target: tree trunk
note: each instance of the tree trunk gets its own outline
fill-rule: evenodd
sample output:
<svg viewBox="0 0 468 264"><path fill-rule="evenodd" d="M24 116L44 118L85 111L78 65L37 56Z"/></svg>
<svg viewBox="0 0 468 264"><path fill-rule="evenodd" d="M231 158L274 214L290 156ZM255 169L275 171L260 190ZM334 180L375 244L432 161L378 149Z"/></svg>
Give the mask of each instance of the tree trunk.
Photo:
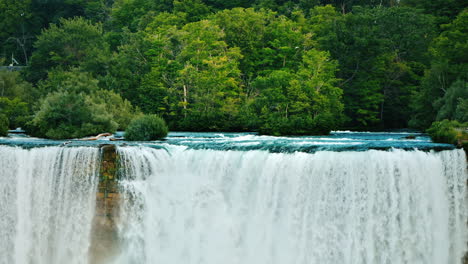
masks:
<svg viewBox="0 0 468 264"><path fill-rule="evenodd" d="M184 105L183 103L184 113L184 117L186 117L187 113L187 88L185 84L183 86L183 97Z"/></svg>

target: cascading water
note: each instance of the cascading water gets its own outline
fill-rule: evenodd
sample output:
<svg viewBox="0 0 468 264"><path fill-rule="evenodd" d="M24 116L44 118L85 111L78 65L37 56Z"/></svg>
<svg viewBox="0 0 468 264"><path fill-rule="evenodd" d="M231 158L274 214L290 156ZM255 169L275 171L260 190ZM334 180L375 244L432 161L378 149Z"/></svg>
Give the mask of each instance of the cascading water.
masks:
<svg viewBox="0 0 468 264"><path fill-rule="evenodd" d="M99 149L85 147L65 148L55 147L35 148L28 150L15 147L0 146L0 264L56 264L69 263L73 264L88 263L88 254L90 243L90 233L94 214L99 163Z"/></svg>
<svg viewBox="0 0 468 264"><path fill-rule="evenodd" d="M393 150L389 151L339 152L294 153L288 154L259 151L237 151L193 150L170 145L169 151L144 147L119 147L125 180L121 180L122 198L119 232L122 245L121 252L116 258L116 263L203 264L286 264L318 263L322 264L353 263L396 263L427 264L460 263L466 249L467 235L467 186L466 156L462 150L435 152Z"/></svg>
<svg viewBox="0 0 468 264"><path fill-rule="evenodd" d="M45 147L64 143L37 139L0 139L0 144L19 145L30 149L0 145L0 264L56 264L60 263L123 264L301 264L305 263L336 264L412 263L421 264L459 264L467 248L468 234L468 201L466 157L462 150L453 150L453 146L433 143L423 135L408 141L403 133L371 133L337 132L327 137L268 137L249 134L175 133L164 142L147 142L137 146L117 146L119 162L114 154L101 158L98 145L110 142L68 142L68 147ZM100 181L98 196L98 172L109 176L120 164L120 195L116 193L115 182Z"/></svg>

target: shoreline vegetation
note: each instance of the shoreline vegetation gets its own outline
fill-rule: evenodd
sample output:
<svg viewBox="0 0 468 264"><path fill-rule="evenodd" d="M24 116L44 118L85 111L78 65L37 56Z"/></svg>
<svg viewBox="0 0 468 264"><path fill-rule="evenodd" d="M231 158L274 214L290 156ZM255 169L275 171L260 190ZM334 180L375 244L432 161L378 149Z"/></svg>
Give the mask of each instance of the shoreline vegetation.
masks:
<svg viewBox="0 0 468 264"><path fill-rule="evenodd" d="M22 127L33 136L56 139L82 138L127 129L130 140L148 140L166 137L168 131L252 131L268 135L322 135L334 130L381 130L411 128L425 131L436 141L466 147L468 120L467 60L468 56L468 11L462 1L421 0L381 1L337 1L332 6L323 1L220 1L196 0L34 1L0 0L0 41L3 45L0 54L0 136L6 136L8 129Z"/></svg>

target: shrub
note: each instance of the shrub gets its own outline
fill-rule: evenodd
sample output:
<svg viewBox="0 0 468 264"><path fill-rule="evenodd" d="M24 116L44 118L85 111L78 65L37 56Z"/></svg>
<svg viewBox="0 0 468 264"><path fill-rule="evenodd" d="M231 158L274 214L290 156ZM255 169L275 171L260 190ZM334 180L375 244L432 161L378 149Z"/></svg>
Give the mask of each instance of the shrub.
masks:
<svg viewBox="0 0 468 264"><path fill-rule="evenodd" d="M91 94L92 101L97 104L105 105L105 111L113 116L113 120L118 124L118 130L125 130L132 119L141 114L140 110L132 105L129 101L124 99L118 94L112 91L106 90L99 90Z"/></svg>
<svg viewBox="0 0 468 264"><path fill-rule="evenodd" d="M22 101L17 97L13 99L9 99L6 97L0 97L0 111L3 115L7 116L9 121L9 125L14 128L18 127L22 127L29 121L30 117L29 111L29 107L27 103Z"/></svg>
<svg viewBox="0 0 468 264"><path fill-rule="evenodd" d="M50 93L41 103L40 107L31 123L34 128L33 135L55 139L78 138L91 135L95 135L104 132L114 132L118 125L113 119L113 115L106 111L106 106L102 104L96 104L91 96L80 93L72 93L65 91L58 92Z"/></svg>
<svg viewBox="0 0 468 264"><path fill-rule="evenodd" d="M8 132L9 123L8 119L5 115L1 114L0 115L0 136L7 136Z"/></svg>
<svg viewBox="0 0 468 264"><path fill-rule="evenodd" d="M146 141L160 139L166 137L168 132L168 128L164 120L160 117L156 115L144 115L136 118L131 121L127 128L125 132L125 139L131 141Z"/></svg>
<svg viewBox="0 0 468 264"><path fill-rule="evenodd" d="M463 131L468 127L468 123L463 124L458 122L445 119L444 121L433 122L431 126L427 131L427 132L431 137L434 142L442 143L457 144L461 141L466 140L467 136L466 132Z"/></svg>

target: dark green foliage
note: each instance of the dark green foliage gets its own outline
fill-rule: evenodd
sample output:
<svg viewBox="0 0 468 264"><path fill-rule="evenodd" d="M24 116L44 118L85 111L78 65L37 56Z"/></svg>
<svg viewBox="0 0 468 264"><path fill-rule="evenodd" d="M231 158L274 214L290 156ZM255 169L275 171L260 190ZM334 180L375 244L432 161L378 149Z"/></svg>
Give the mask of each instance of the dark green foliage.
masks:
<svg viewBox="0 0 468 264"><path fill-rule="evenodd" d="M125 139L131 141L148 141L153 140L162 139L166 137L168 132L168 127L163 119L156 115L143 115L131 121L129 125L125 131Z"/></svg>
<svg viewBox="0 0 468 264"><path fill-rule="evenodd" d="M31 8L31 0L18 1L14 0L0 0L0 41L2 49L0 49L0 58L6 58L8 63L10 63L10 56L12 56L22 65L27 65L30 54L30 50L32 46L32 38L31 21L36 19L33 16ZM34 33L38 33L37 29Z"/></svg>
<svg viewBox="0 0 468 264"><path fill-rule="evenodd" d="M413 101L413 110L415 114L410 124L414 127L423 129L429 127L432 122L436 120L441 120L445 118L454 119L464 122L466 119L464 109L466 109L467 91L466 83L468 78L468 64L467 60L468 44L466 40L468 35L468 11L465 10L460 13L452 23L444 25L440 28L444 29L439 36L435 38L430 50L433 57L431 64L431 68L426 72L419 90L415 94Z"/></svg>
<svg viewBox="0 0 468 264"><path fill-rule="evenodd" d="M127 32L120 35L124 37L122 41L121 45L118 49L118 53L114 53L110 59L108 75L101 79L105 86L121 94L125 98L129 100L134 104L138 104L139 94L137 89L140 84L142 77L151 70L151 66L149 62L149 56L144 53L151 48L150 42L146 40L143 34L139 33L132 34L132 33Z"/></svg>
<svg viewBox="0 0 468 264"><path fill-rule="evenodd" d="M445 120L434 122L428 130L427 128L427 133L430 135L434 142L443 143L454 144L458 144L464 140L468 140L468 134L465 132L468 127L468 123L460 123L456 121L452 121L445 119Z"/></svg>
<svg viewBox="0 0 468 264"><path fill-rule="evenodd" d="M437 113L436 120L450 119L451 120L457 120L461 122L467 122L466 117L467 113L463 113L466 102L468 98L468 83L461 80L457 80L448 88L443 97L439 99L434 103L437 109L439 109Z"/></svg>
<svg viewBox="0 0 468 264"><path fill-rule="evenodd" d="M9 128L9 123L8 119L4 114L0 114L0 136L7 136Z"/></svg>
<svg viewBox="0 0 468 264"><path fill-rule="evenodd" d="M339 16L324 8L315 8L312 13L313 21L320 23L311 27L319 34L315 37L322 49L330 50L331 56L339 61L338 77L343 80L340 85L344 92L345 113L349 119L346 126L353 127L384 127L389 128L406 127L411 113L409 106L411 97L420 80L428 61L427 50L434 33L434 27L431 17L420 13L416 10L401 7L381 8L355 8L353 12L343 16ZM326 23L320 28L321 22Z"/></svg>
<svg viewBox="0 0 468 264"><path fill-rule="evenodd" d="M159 13L159 12L172 11L173 7L173 0L116 0L114 3L111 14L111 18L109 22L109 27L116 31L120 31L124 28L127 28L134 32L138 29L145 29L140 26L140 24L145 17L152 12Z"/></svg>
<svg viewBox="0 0 468 264"><path fill-rule="evenodd" d="M468 122L468 98L466 97L464 98L459 98L457 104L454 117L455 120L459 120L461 122Z"/></svg>
<svg viewBox="0 0 468 264"><path fill-rule="evenodd" d="M206 5L200 0L175 0L173 3L174 6L173 11L175 13L185 13L187 18L187 21L190 22L198 21L207 17L210 12L210 8Z"/></svg>
<svg viewBox="0 0 468 264"><path fill-rule="evenodd" d="M107 132L114 132L117 128L124 129L135 115L139 115L139 110L133 108L130 103L111 91L103 90L98 87L98 81L92 77L89 73L79 71L79 69L73 69L69 72L54 71L49 73L49 79L40 83L40 90L48 95L41 100L33 119L29 124L30 132L38 136L57 139L75 138Z"/></svg>
<svg viewBox="0 0 468 264"><path fill-rule="evenodd" d="M81 18L67 19L60 19L60 25L53 24L40 35L34 45L36 49L32 56L28 75L29 79L34 82L45 78L47 71L57 67L63 70L69 70L75 67L79 67L93 74L93 76L104 75L108 59L110 55L108 46L103 37L102 25L96 25L85 19Z"/></svg>
<svg viewBox="0 0 468 264"><path fill-rule="evenodd" d="M425 13L433 15L437 17L437 22L441 24L448 23L450 19L455 18L466 6L466 1L462 0L433 0L429 1L423 0L401 0L401 4L404 6L408 6L423 10Z"/></svg>
<svg viewBox="0 0 468 264"><path fill-rule="evenodd" d="M118 125L113 119L112 115L106 111L106 105L94 103L93 98L82 93L77 93L66 91L60 91L51 93L41 102L40 107L31 123L36 129L33 133L40 136L55 139L79 138L85 136L94 135L105 132L109 132L113 133L117 129Z"/></svg>

